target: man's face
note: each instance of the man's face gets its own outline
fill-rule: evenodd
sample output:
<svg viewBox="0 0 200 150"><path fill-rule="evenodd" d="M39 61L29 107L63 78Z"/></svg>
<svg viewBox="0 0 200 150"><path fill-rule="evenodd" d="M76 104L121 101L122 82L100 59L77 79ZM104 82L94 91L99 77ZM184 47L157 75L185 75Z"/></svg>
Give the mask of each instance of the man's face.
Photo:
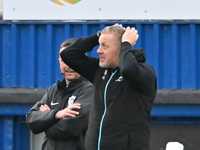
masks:
<svg viewBox="0 0 200 150"><path fill-rule="evenodd" d="M60 68L61 72L65 79L66 80L70 81L78 79L81 75L76 72L73 70L62 61L61 57L59 57ZM60 52L64 49L66 48L64 47L65 48L61 48Z"/></svg>
<svg viewBox="0 0 200 150"><path fill-rule="evenodd" d="M106 34L102 34L99 39L99 50L98 48L97 52L99 55L99 63L100 67L107 68L113 68L113 69L117 67L118 65L119 58L119 54L121 46L121 42L117 40L117 38L114 34L110 33L104 33Z"/></svg>

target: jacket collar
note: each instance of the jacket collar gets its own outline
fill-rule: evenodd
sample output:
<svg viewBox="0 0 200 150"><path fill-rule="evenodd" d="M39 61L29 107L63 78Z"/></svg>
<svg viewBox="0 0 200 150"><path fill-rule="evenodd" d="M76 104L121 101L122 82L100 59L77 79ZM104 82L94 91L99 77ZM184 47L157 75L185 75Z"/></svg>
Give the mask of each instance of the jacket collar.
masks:
<svg viewBox="0 0 200 150"><path fill-rule="evenodd" d="M66 87L66 83L64 78L60 81L58 81L58 85L57 83L58 86L58 89L61 89L58 91L61 91L62 95L65 95L70 92L76 89L82 85L85 80L86 82L86 79L85 78L81 76L81 77L73 81L71 81L69 85L67 86L69 87Z"/></svg>

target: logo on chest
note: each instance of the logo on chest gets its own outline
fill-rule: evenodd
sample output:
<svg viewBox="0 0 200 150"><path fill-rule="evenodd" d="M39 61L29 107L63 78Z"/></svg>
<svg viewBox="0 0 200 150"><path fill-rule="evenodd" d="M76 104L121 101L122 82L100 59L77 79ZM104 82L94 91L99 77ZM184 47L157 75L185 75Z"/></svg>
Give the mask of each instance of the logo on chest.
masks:
<svg viewBox="0 0 200 150"><path fill-rule="evenodd" d="M102 78L104 80L105 80L105 76L106 76L108 71L106 70L105 70L103 75Z"/></svg>
<svg viewBox="0 0 200 150"><path fill-rule="evenodd" d="M123 77L121 76L116 80L114 80L119 82L123 81Z"/></svg>
<svg viewBox="0 0 200 150"><path fill-rule="evenodd" d="M104 81L105 79L105 78L108 72L108 70L105 70L103 75L102 78ZM121 76L119 77L117 77L119 78L114 81L119 82L123 81L123 77Z"/></svg>
<svg viewBox="0 0 200 150"><path fill-rule="evenodd" d="M72 105L74 102L76 98L76 96L72 95L73 96L69 97L68 102L68 107Z"/></svg>

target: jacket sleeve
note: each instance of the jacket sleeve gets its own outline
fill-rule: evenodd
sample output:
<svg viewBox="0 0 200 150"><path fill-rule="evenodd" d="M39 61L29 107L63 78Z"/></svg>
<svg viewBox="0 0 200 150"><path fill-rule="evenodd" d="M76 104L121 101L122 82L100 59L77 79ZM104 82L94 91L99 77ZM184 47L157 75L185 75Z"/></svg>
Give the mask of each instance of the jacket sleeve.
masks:
<svg viewBox="0 0 200 150"><path fill-rule="evenodd" d="M99 59L94 57L87 56L86 53L92 51L94 47L98 45L98 38L96 34L95 35L83 38L78 39L74 44L68 47L62 51L60 55L63 61L74 70L83 76L91 82L93 81L93 78L97 68L99 65Z"/></svg>
<svg viewBox="0 0 200 150"><path fill-rule="evenodd" d="M47 92L40 101L35 104L29 111L26 116L26 122L31 131L35 134L41 133L42 132L46 130L56 122L59 120L55 118L55 115L58 110L43 111L39 111L39 107L44 104L50 105L48 103L48 92L49 94L48 90Z"/></svg>
<svg viewBox="0 0 200 150"><path fill-rule="evenodd" d="M134 50L132 50L132 45L128 42L123 42L121 46L119 61L119 68L121 73L123 77L124 78L130 81L132 84L134 86L141 91L145 92L150 93L154 92L157 87L156 84L156 77L155 70L149 65L145 63L138 62L139 56L136 60L136 58L134 55Z"/></svg>
<svg viewBox="0 0 200 150"><path fill-rule="evenodd" d="M65 117L61 119L55 124L52 126L45 132L47 137L61 140L70 139L83 133L85 133L88 125L88 120L90 108L91 99L92 99L91 93L92 89L92 84L91 86L83 88L79 93L77 100L76 98L76 103L81 103L81 109L79 110L75 110L78 111L80 114L78 116L74 117Z"/></svg>

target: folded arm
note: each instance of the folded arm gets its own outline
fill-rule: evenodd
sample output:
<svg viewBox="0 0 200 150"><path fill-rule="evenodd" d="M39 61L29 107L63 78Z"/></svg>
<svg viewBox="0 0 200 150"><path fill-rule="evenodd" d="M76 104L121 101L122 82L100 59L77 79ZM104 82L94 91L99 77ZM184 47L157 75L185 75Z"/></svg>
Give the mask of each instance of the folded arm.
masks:
<svg viewBox="0 0 200 150"><path fill-rule="evenodd" d="M37 134L42 132L46 130L51 126L54 124L59 120L55 118L55 114L56 114L58 110L53 110L41 111L40 108L43 105L47 105L48 103L47 92L43 97L41 101L37 102L30 110L27 114L26 117L26 122L30 129L34 134Z"/></svg>
<svg viewBox="0 0 200 150"><path fill-rule="evenodd" d="M92 97L91 96L92 87L89 87L84 89L79 93L78 98L77 98L75 103L80 103L80 109L73 109L80 114L75 115L75 117L72 117L66 116L62 118L56 123L53 125L45 132L48 138L49 137L59 139L69 139L80 134L85 132L87 128L88 122L89 113L91 100Z"/></svg>

